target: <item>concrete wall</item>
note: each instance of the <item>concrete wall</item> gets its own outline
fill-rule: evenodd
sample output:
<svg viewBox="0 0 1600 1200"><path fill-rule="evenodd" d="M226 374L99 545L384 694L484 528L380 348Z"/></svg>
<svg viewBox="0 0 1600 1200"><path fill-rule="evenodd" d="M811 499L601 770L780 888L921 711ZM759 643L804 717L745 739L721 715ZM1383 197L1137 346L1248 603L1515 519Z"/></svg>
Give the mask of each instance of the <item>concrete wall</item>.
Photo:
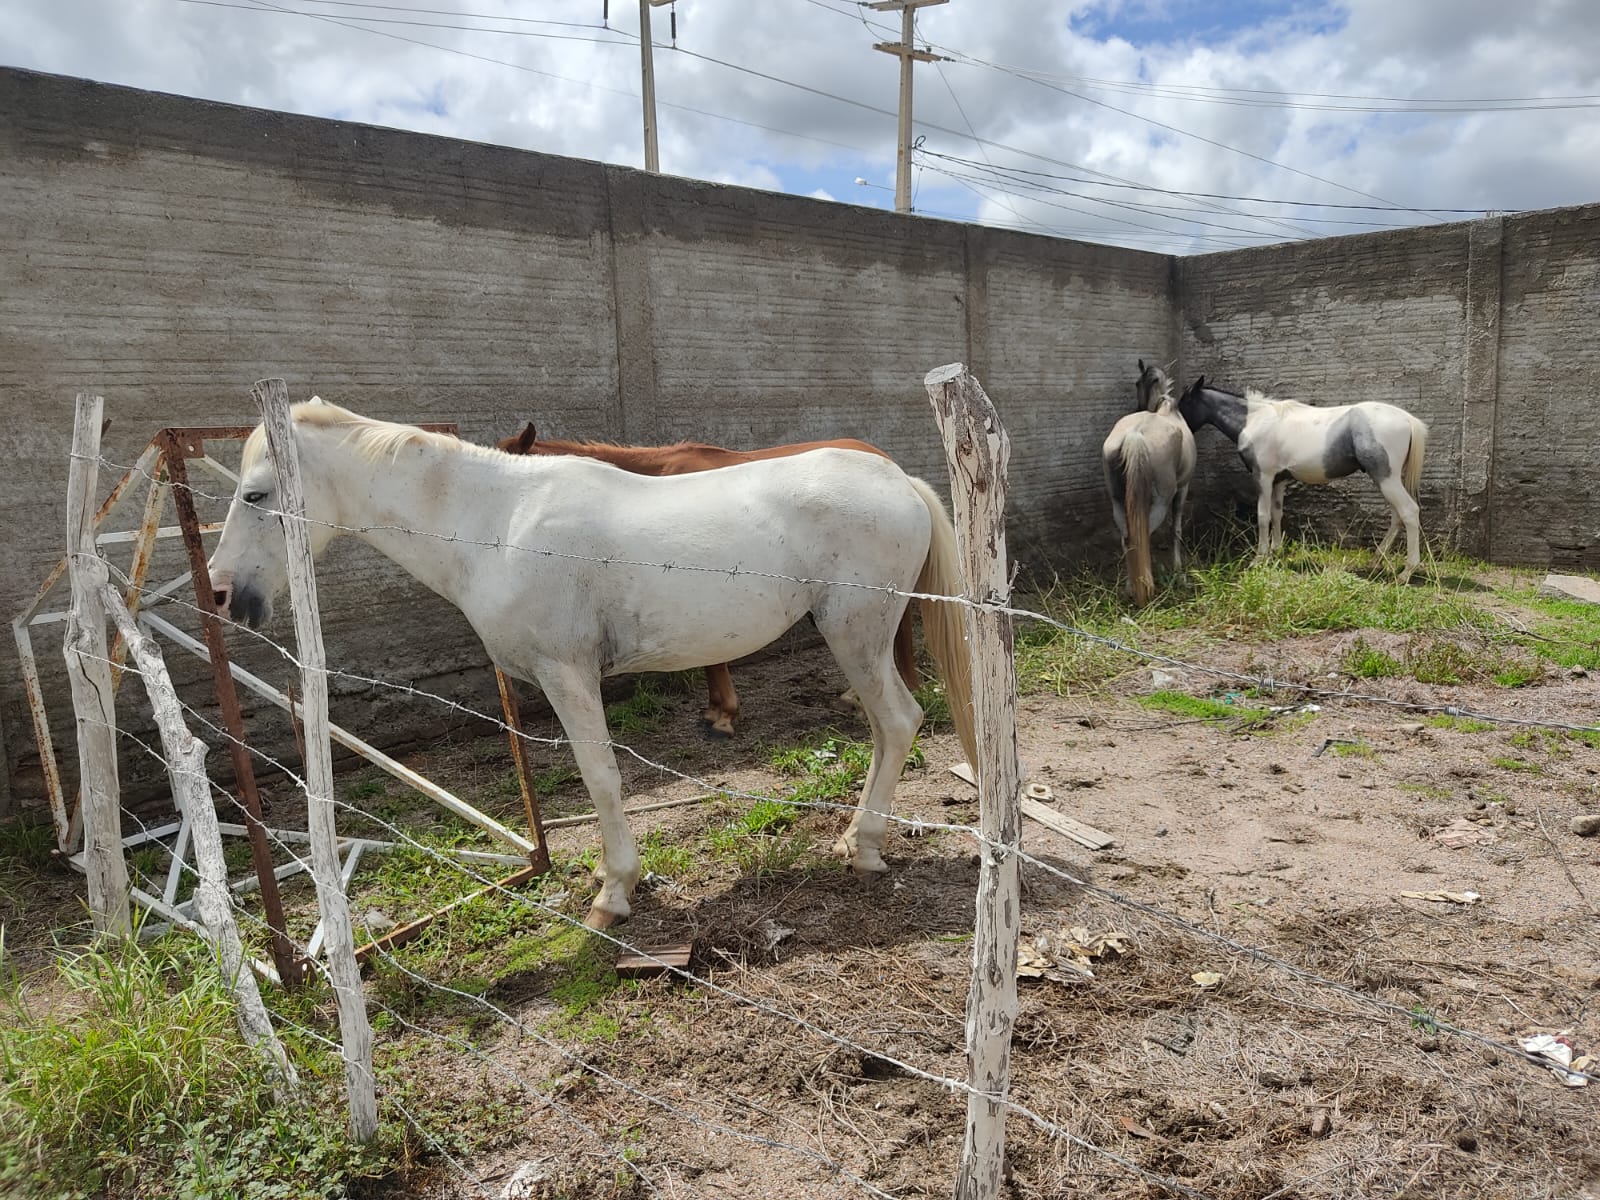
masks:
<svg viewBox="0 0 1600 1200"><path fill-rule="evenodd" d="M458 421L466 438L492 440L533 417L547 435L645 442L693 437L741 447L841 435L868 439L943 487L943 462L920 379L931 366L966 360L996 400L1012 435L1011 544L1024 563L1041 568L1114 553L1097 453L1105 432L1129 403L1135 358L1179 359L1177 374L1326 403L1382 399L1418 412L1433 429L1422 497L1428 533L1502 560L1600 568L1600 494L1587 486L1598 442L1589 413L1600 385L1600 206L1178 259L709 184L416 134L246 109L0 69L0 449L9 468L0 485L0 609L14 614L60 553L72 393L101 391L114 422L105 453L126 464L160 426L250 423L249 382L281 373L298 399L314 392L378 417ZM480 646L460 617L359 546L335 545L321 577L330 662L362 674L405 679L485 707L493 704ZM1388 514L1362 479L1332 488L1292 488L1288 523L1330 537L1376 538ZM347 682L337 687L335 717L390 744L436 733L442 714ZM26 796L39 791L14 654L0 646L0 782ZM1205 432L1192 524L1222 523L1254 500L1232 449ZM58 627L37 639L61 716ZM252 737L276 752L290 745L275 716L253 713ZM285 664L243 639L240 659L281 681ZM182 680L202 688L198 664Z"/></svg>
<svg viewBox="0 0 1600 1200"><path fill-rule="evenodd" d="M102 392L113 422L105 454L126 464L161 426L251 423L250 381L281 373L295 399L315 393L377 417L458 421L466 438L492 440L533 417L546 434L639 442L694 437L739 446L845 435L867 438L942 487L944 463L920 378L933 365L970 361L1002 408L1016 445L1012 506L1017 553L1037 561L1102 553L1109 547L1095 456L1103 431L1128 404L1136 357L1170 356L1174 327L1168 260L1161 256L994 231L432 137L226 106L18 71L0 71L0 446L10 467L0 489L4 540L0 610L16 613L61 551L72 394ZM461 617L359 546L336 543L325 560L321 586L330 663L367 675L404 679L482 705L493 705L481 648ZM335 718L389 743L434 732L441 715L348 683L336 688ZM13 653L0 647L0 723L19 795L40 790ZM59 679L59 626L36 637L58 718L67 714ZM240 661L281 683L288 672L269 650L235 637ZM275 715L253 714L252 736L274 752L290 745ZM203 687L199 664L184 670L179 686ZM169 552L156 576L177 572Z"/></svg>
<svg viewBox="0 0 1600 1200"><path fill-rule="evenodd" d="M1185 382L1203 373L1219 384L1329 405L1371 398L1401 405L1429 422L1430 438L1422 491L1424 528L1467 552L1504 562L1600 569L1600 492L1589 485L1600 440L1593 417L1600 368L1600 204L1473 222L1228 252L1179 260L1180 369ZM1285 522L1326 537L1376 538L1387 525L1387 509L1363 477L1328 488L1290 487ZM1253 504L1253 489L1236 457L1214 430L1200 435L1205 470L1199 493Z"/></svg>

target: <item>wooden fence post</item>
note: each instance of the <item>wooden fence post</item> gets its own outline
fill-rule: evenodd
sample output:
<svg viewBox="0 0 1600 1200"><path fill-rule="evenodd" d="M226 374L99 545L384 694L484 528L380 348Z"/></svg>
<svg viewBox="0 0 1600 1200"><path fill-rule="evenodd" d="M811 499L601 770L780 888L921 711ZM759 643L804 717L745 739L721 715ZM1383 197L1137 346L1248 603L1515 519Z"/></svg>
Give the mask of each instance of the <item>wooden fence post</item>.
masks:
<svg viewBox="0 0 1600 1200"><path fill-rule="evenodd" d="M981 832L984 838L977 895L972 977L966 1013L970 1092L966 1138L954 1193L958 1200L991 1200L1001 1194L1005 1172L1005 1112L1012 1031L1017 1013L1016 963L1020 926L1020 870L1014 849L1020 846L1021 812L1015 717L1016 689L1012 620L1007 614L966 607L965 621L972 662L972 688L979 759L973 766L979 787ZM1008 603L1009 583L1004 521L1009 443L992 403L962 363L929 371L924 382L945 444L950 470L953 516L970 600Z"/></svg>
<svg viewBox="0 0 1600 1200"><path fill-rule="evenodd" d="M304 765L313 869L325 936L326 958L339 1012L352 1135L358 1143L370 1140L377 1128L375 1081L372 1069L372 1032L367 1017L347 898L342 887L335 814L325 653L321 636L315 573L305 519L305 499L285 382L277 378L257 382L250 390L260 407L277 485L276 507L282 512L298 658L301 666L301 708L306 754Z"/></svg>
<svg viewBox="0 0 1600 1200"><path fill-rule="evenodd" d="M109 573L96 548L95 509L103 398L81 392L77 395L67 497L67 554L71 593L71 610L63 646L75 714L84 828L83 856L90 909L97 931L125 938L131 935L128 877L122 842L114 703L101 588L108 583Z"/></svg>
<svg viewBox="0 0 1600 1200"><path fill-rule="evenodd" d="M166 757L173 794L181 815L188 818L198 880L195 892L195 908L216 953L222 975L238 999L238 1022L243 1036L266 1058L280 1101L297 1085L297 1075L275 1034L233 918L227 866L205 766L207 747L189 731L163 658L153 639L138 627L117 589L109 584L101 590L107 608L144 681Z"/></svg>

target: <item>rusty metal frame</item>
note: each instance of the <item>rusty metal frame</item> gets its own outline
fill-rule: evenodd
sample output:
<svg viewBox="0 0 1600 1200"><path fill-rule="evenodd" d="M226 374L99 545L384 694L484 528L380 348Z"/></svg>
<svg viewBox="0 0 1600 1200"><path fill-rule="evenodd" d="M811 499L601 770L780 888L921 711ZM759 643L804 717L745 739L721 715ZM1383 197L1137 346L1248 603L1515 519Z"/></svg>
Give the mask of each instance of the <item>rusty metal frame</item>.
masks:
<svg viewBox="0 0 1600 1200"><path fill-rule="evenodd" d="M133 543L126 603L142 626L211 663L215 695L229 742L229 753L247 815L243 826L225 826L225 832L249 837L255 876L229 885L236 891L260 888L265 918L273 933L272 966L254 964L265 977L294 982L303 979L315 954L300 956L287 936L277 881L295 872L297 864L273 865L268 837L292 841L305 836L297 830L268 830L262 819L256 781L245 738L236 682L293 714L293 699L230 661L215 604L202 537L222 527L198 521L187 465L192 461L234 485L238 477L206 452L206 441L243 441L253 426L171 427L159 431L135 462L118 480L94 517L97 546ZM496 667L495 672L530 836L522 837L345 730L333 727L336 740L447 808L517 849L517 856L461 850L462 857L529 864L494 886L511 886L549 870L550 860L531 769L524 751L520 713L513 684ZM76 800L69 812L51 733L30 632L35 625L64 621L67 613L40 611L66 572L63 556L12 625L59 850L73 865L80 865L81 809ZM187 825L181 822L152 837L139 834L124 840L125 847L176 834L176 844L168 848L174 859L161 898L134 889L134 900L177 927L194 928L186 904L173 903L180 861L187 839ZM191 581L204 635L203 644L146 610L186 583ZM182 537L189 560L189 571L156 588L144 589L159 538ZM126 503L138 478L150 480L138 529L100 534L97 530ZM397 945L419 934L435 916L489 889L479 889L363 947L363 959L381 945ZM389 851L395 844L372 839L340 839L347 852L342 877L347 885L364 850ZM112 645L114 687L121 682L126 648L119 635ZM177 526L159 525L169 495L177 514ZM457 435L455 423L430 423L418 427Z"/></svg>

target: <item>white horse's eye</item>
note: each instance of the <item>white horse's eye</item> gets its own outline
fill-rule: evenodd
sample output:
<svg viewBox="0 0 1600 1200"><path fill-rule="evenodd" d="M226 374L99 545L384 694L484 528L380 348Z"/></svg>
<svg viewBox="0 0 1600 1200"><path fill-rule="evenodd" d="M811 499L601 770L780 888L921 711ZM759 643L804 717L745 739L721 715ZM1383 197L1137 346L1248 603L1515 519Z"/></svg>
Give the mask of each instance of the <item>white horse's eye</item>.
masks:
<svg viewBox="0 0 1600 1200"><path fill-rule="evenodd" d="M244 503L253 505L258 504L266 498L266 493L262 491L255 491L243 495L242 499Z"/></svg>

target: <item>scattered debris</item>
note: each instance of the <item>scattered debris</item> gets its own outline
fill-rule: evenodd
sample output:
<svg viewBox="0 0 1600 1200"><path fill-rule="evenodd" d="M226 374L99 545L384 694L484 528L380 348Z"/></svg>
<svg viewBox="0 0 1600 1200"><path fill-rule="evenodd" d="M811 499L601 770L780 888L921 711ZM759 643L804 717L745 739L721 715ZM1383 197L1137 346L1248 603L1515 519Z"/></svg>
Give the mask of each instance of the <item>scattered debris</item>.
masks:
<svg viewBox="0 0 1600 1200"><path fill-rule="evenodd" d="M1585 837L1595 836L1600 830L1600 814L1587 814L1572 818L1569 824L1570 831L1578 836Z"/></svg>
<svg viewBox="0 0 1600 1200"><path fill-rule="evenodd" d="M540 1185L551 1182L553 1178L549 1163L544 1160L531 1160L519 1165L501 1192L501 1200L531 1200L541 1190Z"/></svg>
<svg viewBox="0 0 1600 1200"><path fill-rule="evenodd" d="M1466 817L1458 817L1448 825L1433 830L1431 834L1432 839L1441 845L1452 849L1473 846L1492 844L1498 840L1498 836L1493 830Z"/></svg>
<svg viewBox="0 0 1600 1200"><path fill-rule="evenodd" d="M1157 1134L1141 1125L1133 1117L1124 1115L1120 1119L1120 1124L1131 1136L1149 1140L1164 1140Z"/></svg>
<svg viewBox="0 0 1600 1200"><path fill-rule="evenodd" d="M1202 989L1210 989L1219 986L1224 977L1219 973L1211 971L1195 972L1190 978Z"/></svg>
<svg viewBox="0 0 1600 1200"><path fill-rule="evenodd" d="M757 927L764 940L766 949L770 951L774 949L781 943L794 935L795 930L781 924L768 917L762 921Z"/></svg>
<svg viewBox="0 0 1600 1200"><path fill-rule="evenodd" d="M1170 690L1183 681L1179 675L1157 668L1151 671L1150 683L1153 691Z"/></svg>
<svg viewBox="0 0 1600 1200"><path fill-rule="evenodd" d="M1023 794L1028 798L1039 802L1054 800L1054 794L1051 788L1041 783L1028 783Z"/></svg>
<svg viewBox="0 0 1600 1200"><path fill-rule="evenodd" d="M1537 590L1540 595L1595 604L1600 604L1600 581L1584 577L1558 574L1548 574Z"/></svg>
<svg viewBox="0 0 1600 1200"><path fill-rule="evenodd" d="M660 947L644 947L637 951L628 951L619 956L615 969L618 978L647 978L662 974L670 968L686 969L689 965L693 946L692 942Z"/></svg>
<svg viewBox="0 0 1600 1200"><path fill-rule="evenodd" d="M1110 961L1129 953L1131 941L1128 935L1114 931L1092 935L1087 927L1076 926L1057 933L1041 933L1019 947L1017 973L1018 979L1047 979L1062 983L1094 978L1091 963Z"/></svg>
<svg viewBox="0 0 1600 1200"><path fill-rule="evenodd" d="M1332 737L1324 739L1317 749L1313 753L1313 757L1320 757L1332 746L1338 745L1357 746L1364 744L1358 740Z"/></svg>
<svg viewBox="0 0 1600 1200"><path fill-rule="evenodd" d="M1331 1114L1326 1108L1318 1108L1312 1113L1308 1128L1309 1135L1314 1138L1326 1138L1334 1129Z"/></svg>
<svg viewBox="0 0 1600 1200"><path fill-rule="evenodd" d="M1410 735L1422 734L1426 726L1421 722L1402 722L1395 726L1397 731Z"/></svg>
<svg viewBox="0 0 1600 1200"><path fill-rule="evenodd" d="M1569 1033L1535 1035L1519 1039L1519 1044L1524 1051L1557 1064L1551 1067L1551 1073L1567 1087L1584 1087L1589 1083L1586 1077L1566 1068L1575 1068L1577 1072L1587 1072L1596 1065L1593 1056L1585 1055L1574 1059Z"/></svg>
<svg viewBox="0 0 1600 1200"><path fill-rule="evenodd" d="M1404 891L1400 893L1401 897L1411 899L1434 902L1470 905L1477 903L1482 898L1478 893L1471 891L1454 892L1438 890L1432 891Z"/></svg>
<svg viewBox="0 0 1600 1200"><path fill-rule="evenodd" d="M370 909L360 918L368 932L375 936L383 933L394 927L395 921L377 909Z"/></svg>

